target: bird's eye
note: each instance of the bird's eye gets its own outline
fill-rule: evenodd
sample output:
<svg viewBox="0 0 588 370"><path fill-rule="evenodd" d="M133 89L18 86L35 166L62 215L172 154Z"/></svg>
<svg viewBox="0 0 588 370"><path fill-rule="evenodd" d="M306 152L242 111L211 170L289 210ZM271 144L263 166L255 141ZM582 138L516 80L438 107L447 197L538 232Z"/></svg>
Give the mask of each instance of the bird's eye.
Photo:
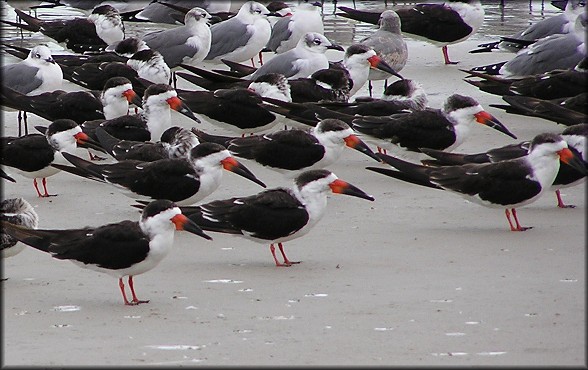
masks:
<svg viewBox="0 0 588 370"><path fill-rule="evenodd" d="M261 13L261 10L260 9L256 9L255 12L259 14Z"/></svg>
<svg viewBox="0 0 588 370"><path fill-rule="evenodd" d="M41 58L41 55L38 53L36 53L35 56L37 58Z"/></svg>
<svg viewBox="0 0 588 370"><path fill-rule="evenodd" d="M317 38L313 40L313 42L315 45L319 45L321 44L321 40Z"/></svg>

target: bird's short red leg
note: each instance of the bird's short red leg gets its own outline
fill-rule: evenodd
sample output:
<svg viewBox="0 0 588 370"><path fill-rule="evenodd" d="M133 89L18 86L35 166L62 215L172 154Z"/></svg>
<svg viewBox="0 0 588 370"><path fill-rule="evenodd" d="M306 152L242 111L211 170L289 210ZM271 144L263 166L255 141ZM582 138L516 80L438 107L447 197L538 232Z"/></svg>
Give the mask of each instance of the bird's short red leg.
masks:
<svg viewBox="0 0 588 370"><path fill-rule="evenodd" d="M556 195L558 203L557 206L560 208L575 208L575 205L566 205L561 197L560 190L556 190Z"/></svg>
<svg viewBox="0 0 588 370"><path fill-rule="evenodd" d="M123 296L124 301L125 305L132 305L128 300L126 296L126 294L124 288L124 283L122 279L123 278L119 278L119 287Z"/></svg>
<svg viewBox="0 0 588 370"><path fill-rule="evenodd" d="M283 264L278 261L277 257L276 257L274 243L270 244L270 252L271 252L274 259L275 263L277 267L288 267L291 265L287 264Z"/></svg>
<svg viewBox="0 0 588 370"><path fill-rule="evenodd" d="M533 228L531 227L522 227L519 222L516 212L516 210L514 207L512 210L512 213L516 223L516 227L517 227L515 231L523 231Z"/></svg>
<svg viewBox="0 0 588 370"><path fill-rule="evenodd" d="M132 304L137 305L143 303L147 303L150 301L148 300L139 300L136 295L134 288L133 280L133 276L129 276L128 281L129 285L132 295L133 300L131 302Z"/></svg>
<svg viewBox="0 0 588 370"><path fill-rule="evenodd" d="M38 197L43 197L43 196L39 190L38 187L37 180L38 179L34 178L33 183L35 188L38 195Z"/></svg>
<svg viewBox="0 0 588 370"><path fill-rule="evenodd" d="M283 257L284 261L284 263L288 265L294 264L298 264L301 262L299 261L295 261L293 262L288 259L285 254L282 243L278 243L278 246L281 253Z"/></svg>
<svg viewBox="0 0 588 370"><path fill-rule="evenodd" d="M442 49L443 54L446 66L448 64L456 64L459 62L454 62L450 61L448 54L448 50L447 46L443 46Z"/></svg>

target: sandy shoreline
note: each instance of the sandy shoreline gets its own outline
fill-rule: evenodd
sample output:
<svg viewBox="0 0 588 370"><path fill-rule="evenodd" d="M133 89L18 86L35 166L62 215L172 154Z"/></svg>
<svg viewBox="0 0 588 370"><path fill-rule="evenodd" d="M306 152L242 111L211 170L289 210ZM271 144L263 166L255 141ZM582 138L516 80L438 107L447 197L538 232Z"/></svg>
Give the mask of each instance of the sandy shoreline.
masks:
<svg viewBox="0 0 588 370"><path fill-rule="evenodd" d="M108 365L232 366L237 365L443 365L585 365L585 185L562 190L564 201L578 208L558 209L553 191L518 212L522 225L535 227L525 233L510 233L503 211L470 204L453 194L414 186L363 169L376 163L358 152L347 150L331 171L377 198L375 202L337 195L330 196L326 215L306 237L285 244L289 258L304 262L289 268L275 267L267 246L216 233L212 243L186 233L177 233L174 249L157 268L136 278L137 295L152 302L134 307L124 307L115 279L29 249L4 262L3 303L3 364L49 366ZM3 197L24 196L40 214L40 228L71 228L139 218L132 200L107 185L60 173L48 179L49 191L60 196L38 200L30 180L15 174L16 184L3 182ZM445 97L455 92L473 96L523 141L540 132L562 130L566 127L541 119L510 115L487 105L501 102L500 97L483 93L462 81L465 74L457 69L510 59L511 54L467 54L478 42L466 42L449 48L451 58L462 62L456 66L443 66L441 50L425 42L409 41L410 57L401 75L422 82L432 107L440 107ZM481 126L456 152L472 153L515 142L499 132ZM227 172L220 187L206 201L259 192L261 187ZM270 187L290 185L288 180L252 162L243 162ZM16 113L3 111L4 135L16 135ZM48 122L30 115L29 127ZM176 123L190 127L193 123L181 117ZM382 93L381 83L375 83L375 95ZM179 87L192 87L182 80ZM368 95L366 86L358 95ZM201 129L213 129L204 122Z"/></svg>

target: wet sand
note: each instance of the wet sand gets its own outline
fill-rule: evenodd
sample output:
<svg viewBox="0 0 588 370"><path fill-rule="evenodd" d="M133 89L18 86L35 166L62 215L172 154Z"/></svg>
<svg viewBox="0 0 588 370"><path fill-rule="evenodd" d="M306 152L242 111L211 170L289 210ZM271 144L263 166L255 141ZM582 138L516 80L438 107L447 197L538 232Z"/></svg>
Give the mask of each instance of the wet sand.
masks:
<svg viewBox="0 0 588 370"><path fill-rule="evenodd" d="M535 227L527 232L510 232L503 211L469 203L455 194L409 184L363 169L378 163L359 153L348 149L331 171L377 198L374 202L332 194L325 216L307 236L284 244L289 258L303 263L287 268L275 267L268 246L213 232L213 242L178 231L173 251L154 269L135 278L138 298L151 300L148 304L125 307L115 278L79 267L30 248L4 261L3 282L3 364L45 366L135 366L139 365L182 366L294 366L317 365L422 366L585 365L585 185L562 190L564 201L578 208L557 209L554 192L547 192L539 201L518 210L522 225ZM3 182L4 198L22 196L34 205L40 217L40 228L62 229L92 226L140 217L131 200L111 186L62 172L48 179L49 191L59 196L38 199L30 180L15 174L16 184ZM511 53L467 54L480 41L469 41L450 47L450 58L462 61L456 66L444 66L440 49L423 42L409 41L409 62L400 74L423 83L432 107L440 107L444 99L453 92L473 96L523 141L545 131L559 132L566 127L538 118L511 115L487 105L501 102L501 98L481 92L462 81L465 74L459 70L512 58ZM480 126L456 152L473 153L516 142L499 132ZM206 201L256 193L262 188L233 174L225 173L222 185ZM242 160L268 187L289 186L290 181L256 163ZM4 135L16 135L16 113L3 111ZM177 114L175 123L189 128L194 123ZM29 127L48 122L30 114ZM375 96L382 92L382 83L375 82ZM198 127L220 133L206 122ZM66 89L77 90L77 86L66 83ZM180 87L192 87L180 79ZM358 95L368 95L366 86Z"/></svg>

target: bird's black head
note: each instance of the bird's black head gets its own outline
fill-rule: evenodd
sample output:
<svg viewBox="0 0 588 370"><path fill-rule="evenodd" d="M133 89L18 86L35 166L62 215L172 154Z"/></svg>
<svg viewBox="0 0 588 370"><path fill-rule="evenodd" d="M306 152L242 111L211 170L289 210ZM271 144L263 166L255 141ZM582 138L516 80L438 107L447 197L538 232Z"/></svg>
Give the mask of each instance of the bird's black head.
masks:
<svg viewBox="0 0 588 370"><path fill-rule="evenodd" d="M197 145L192 149L190 153L190 157L194 159L198 158L202 158L212 154L220 152L227 149L225 147L219 144L210 142L204 142L206 143L201 143Z"/></svg>
<svg viewBox="0 0 588 370"><path fill-rule="evenodd" d="M142 219L146 219L150 217L154 216L162 212L178 206L175 203L169 200L163 199L158 199L160 200L155 200L149 203L143 210L142 215Z"/></svg>

